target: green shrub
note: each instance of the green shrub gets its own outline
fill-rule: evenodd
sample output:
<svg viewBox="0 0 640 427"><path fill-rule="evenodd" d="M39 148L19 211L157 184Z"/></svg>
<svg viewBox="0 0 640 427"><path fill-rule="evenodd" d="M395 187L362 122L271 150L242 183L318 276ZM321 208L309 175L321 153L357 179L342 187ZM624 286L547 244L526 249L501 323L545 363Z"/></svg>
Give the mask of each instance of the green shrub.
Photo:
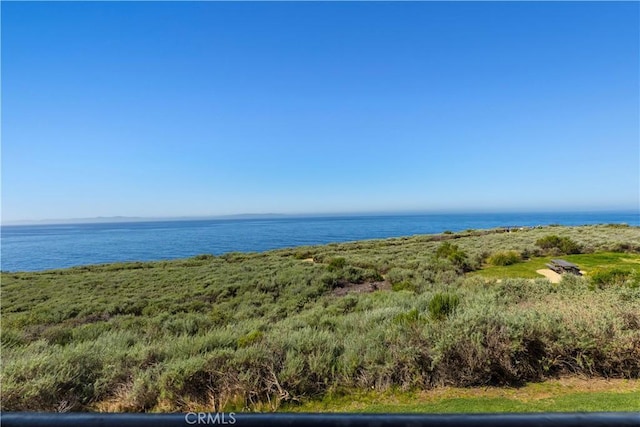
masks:
<svg viewBox="0 0 640 427"><path fill-rule="evenodd" d="M72 329L65 326L55 326L50 328L43 332L42 337L47 340L50 344L59 345L66 345L73 341L73 336Z"/></svg>
<svg viewBox="0 0 640 427"><path fill-rule="evenodd" d="M321 283L326 286L326 288L330 289L334 289L335 288L339 285L340 279L336 273L325 272L320 278Z"/></svg>
<svg viewBox="0 0 640 427"><path fill-rule="evenodd" d="M251 345L260 341L263 337L263 331L255 330L237 339L237 344L239 348L247 347Z"/></svg>
<svg viewBox="0 0 640 427"><path fill-rule="evenodd" d="M628 253L640 253L640 245L624 242L617 242L609 244L608 250L613 252Z"/></svg>
<svg viewBox="0 0 640 427"><path fill-rule="evenodd" d="M313 255L311 251L307 250L299 250L294 253L294 258L300 260L306 259L313 258Z"/></svg>
<svg viewBox="0 0 640 427"><path fill-rule="evenodd" d="M436 257L439 258L447 258L458 251L459 251L459 247L449 242L443 242L443 243L439 245L436 251Z"/></svg>
<svg viewBox="0 0 640 427"><path fill-rule="evenodd" d="M353 295L347 295L339 301L338 306L338 307L343 314L345 314L354 311L358 303L358 298Z"/></svg>
<svg viewBox="0 0 640 427"><path fill-rule="evenodd" d="M188 312L183 315L174 317L163 323L163 329L173 335L196 335L201 331L205 331L215 323L205 314L196 313L192 312Z"/></svg>
<svg viewBox="0 0 640 427"><path fill-rule="evenodd" d="M577 254L581 253L582 248L581 247L578 243L568 238L562 238L562 241L559 247L560 251L564 254Z"/></svg>
<svg viewBox="0 0 640 427"><path fill-rule="evenodd" d="M25 344L25 341L22 335L19 331L12 330L8 330L5 328L1 332L0 338L0 342L2 349L15 347L20 346Z"/></svg>
<svg viewBox="0 0 640 427"><path fill-rule="evenodd" d="M458 295L454 294L446 293L436 293L432 298L429 303L429 311L432 317L437 320L441 320L449 316L455 310L459 303L459 299Z"/></svg>
<svg viewBox="0 0 640 427"><path fill-rule="evenodd" d="M328 267L329 272L330 271L334 271L339 270L345 267L346 266L346 262L345 258L341 257L337 257L330 260Z"/></svg>
<svg viewBox="0 0 640 427"><path fill-rule="evenodd" d="M511 278L503 279L501 283L497 284L494 288L499 299L507 304L515 304L530 300L539 300L547 295L557 292L558 287L552 284L547 279L536 279L532 281L528 279ZM568 276L579 277L571 275L563 275L563 280Z"/></svg>
<svg viewBox="0 0 640 427"><path fill-rule="evenodd" d="M522 261L522 257L521 254L515 251L503 251L492 254L488 259L489 264L496 266L506 266L514 264Z"/></svg>
<svg viewBox="0 0 640 427"><path fill-rule="evenodd" d="M627 283L632 277L633 273L632 271L615 268L613 269L605 269L597 270L590 275L591 283L593 287L602 288L609 286L621 286Z"/></svg>
<svg viewBox="0 0 640 427"><path fill-rule="evenodd" d="M437 248L436 253L436 258L442 258L447 259L452 262L455 266L459 268L464 272L472 270L469 263L467 254L456 245L452 244L449 242L444 242Z"/></svg>
<svg viewBox="0 0 640 427"><path fill-rule="evenodd" d="M393 320L394 324L404 325L416 323L420 320L420 316L418 310L414 308L410 310L410 311L396 315Z"/></svg>
<svg viewBox="0 0 640 427"><path fill-rule="evenodd" d="M402 282L409 281L414 278L414 270L407 269L394 267L389 270L386 275L387 280L393 285L394 284Z"/></svg>
<svg viewBox="0 0 640 427"><path fill-rule="evenodd" d="M411 282L407 281L403 281L396 283L392 284L392 290L395 291L400 291L405 290L414 292L417 290L417 286Z"/></svg>
<svg viewBox="0 0 640 427"><path fill-rule="evenodd" d="M549 235L544 237L537 240L536 245L543 249L548 251L552 251L558 254L576 254L580 253L581 249L580 245L574 241L567 237L560 237L556 235Z"/></svg>
<svg viewBox="0 0 640 427"><path fill-rule="evenodd" d="M355 267L349 267L342 270L340 274L342 279L347 282L354 283L362 283L370 281L379 281L383 280L382 276L378 272L374 270L368 269L366 270L361 268Z"/></svg>
<svg viewBox="0 0 640 427"><path fill-rule="evenodd" d="M542 238L541 238L536 241L536 245L543 249L547 249L556 248L560 245L561 238L555 235L549 235Z"/></svg>
<svg viewBox="0 0 640 427"><path fill-rule="evenodd" d="M125 396L124 402L121 402L124 410L136 412L145 412L150 410L157 402L159 395L159 385L151 372L147 371L143 371L134 379L130 389Z"/></svg>
<svg viewBox="0 0 640 427"><path fill-rule="evenodd" d="M211 260L215 259L215 256L211 254L199 254L201 255L197 255L192 259L197 260Z"/></svg>
<svg viewBox="0 0 640 427"><path fill-rule="evenodd" d="M526 248L521 251L520 255L522 260L530 259L530 258L538 256L542 256L542 251L538 248Z"/></svg>

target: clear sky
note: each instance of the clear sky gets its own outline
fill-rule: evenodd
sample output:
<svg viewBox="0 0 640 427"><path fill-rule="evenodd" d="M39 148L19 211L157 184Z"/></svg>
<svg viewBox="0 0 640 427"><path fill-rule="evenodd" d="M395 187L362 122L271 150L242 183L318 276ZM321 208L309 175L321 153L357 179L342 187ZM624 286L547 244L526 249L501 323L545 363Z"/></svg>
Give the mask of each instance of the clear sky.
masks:
<svg viewBox="0 0 640 427"><path fill-rule="evenodd" d="M478 3L365 3L256 3L2 2L2 221L107 216L179 216L248 213L303 213L404 211L496 211L638 209L640 195L639 3L588 2Z"/></svg>

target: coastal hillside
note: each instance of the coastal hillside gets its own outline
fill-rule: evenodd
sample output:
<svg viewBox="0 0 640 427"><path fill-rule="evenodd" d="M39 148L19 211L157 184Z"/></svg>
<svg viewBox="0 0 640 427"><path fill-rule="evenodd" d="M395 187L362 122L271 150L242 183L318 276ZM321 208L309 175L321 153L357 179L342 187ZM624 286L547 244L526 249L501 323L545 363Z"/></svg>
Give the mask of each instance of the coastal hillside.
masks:
<svg viewBox="0 0 640 427"><path fill-rule="evenodd" d="M640 227L612 224L574 227L552 226L528 228L480 230L294 248L257 253L230 253L218 256L204 254L184 260L96 265L31 273L1 273L2 411L121 411L274 410L291 408L330 395L389 390L417 391L444 387L513 386L564 376L640 379ZM576 265L582 275L550 273L547 265L559 258Z"/></svg>

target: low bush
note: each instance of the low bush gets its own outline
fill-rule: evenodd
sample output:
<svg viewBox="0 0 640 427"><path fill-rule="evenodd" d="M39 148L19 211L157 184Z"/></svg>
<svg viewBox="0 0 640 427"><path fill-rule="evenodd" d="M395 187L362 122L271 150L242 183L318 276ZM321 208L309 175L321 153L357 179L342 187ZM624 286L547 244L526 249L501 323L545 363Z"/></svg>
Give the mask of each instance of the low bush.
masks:
<svg viewBox="0 0 640 427"><path fill-rule="evenodd" d="M496 266L506 266L514 264L522 261L522 257L521 254L515 251L503 251L492 254L487 260L489 264Z"/></svg>
<svg viewBox="0 0 640 427"><path fill-rule="evenodd" d="M415 307L409 311L399 314L394 317L393 321L395 324L404 325L416 323L420 320L420 316L418 311Z"/></svg>
<svg viewBox="0 0 640 427"><path fill-rule="evenodd" d="M456 245L449 242L443 242L443 243L439 245L436 251L436 257L441 258L449 258L456 253L460 251L459 247Z"/></svg>
<svg viewBox="0 0 640 427"><path fill-rule="evenodd" d="M309 251L303 251L299 250L294 253L293 257L298 260L302 260L310 258L313 258L312 253Z"/></svg>
<svg viewBox="0 0 640 427"><path fill-rule="evenodd" d="M633 275L633 271L615 268L613 269L602 269L594 271L590 276L591 283L593 287L602 288L609 286L621 286L631 282L631 279Z"/></svg>
<svg viewBox="0 0 640 427"><path fill-rule="evenodd" d="M458 295L454 294L446 293L436 293L432 298L429 303L429 311L432 317L437 320L441 320L447 317L454 312L459 303L459 299Z"/></svg>
<svg viewBox="0 0 640 427"><path fill-rule="evenodd" d="M351 283L359 283L380 281L384 279L382 277L378 272L374 270L368 270L356 267L349 267L342 270L340 275L342 280Z"/></svg>
<svg viewBox="0 0 640 427"><path fill-rule="evenodd" d="M577 254L581 252L581 248L579 244L567 237L560 237L556 235L549 235L544 237L537 240L536 245L545 250L553 254Z"/></svg>
<svg viewBox="0 0 640 427"><path fill-rule="evenodd" d="M341 257L337 257L332 259L331 259L327 267L329 271L334 271L339 270L345 267L346 266L346 262L345 258Z"/></svg>
<svg viewBox="0 0 640 427"><path fill-rule="evenodd" d="M196 255L193 259L202 261L207 260L211 260L215 259L215 256L211 254L199 254L201 255Z"/></svg>
<svg viewBox="0 0 640 427"><path fill-rule="evenodd" d="M392 284L392 290L395 291L401 291L405 290L414 292L417 290L417 286L411 282L407 281L403 281L396 283Z"/></svg>
<svg viewBox="0 0 640 427"><path fill-rule="evenodd" d="M446 259L450 261L464 272L471 271L471 267L468 258L467 254L456 245L449 242L443 242L437 249L435 254L437 258L442 258Z"/></svg>
<svg viewBox="0 0 640 427"><path fill-rule="evenodd" d="M339 285L340 281L340 278L336 273L332 273L328 272L323 274L320 278L322 284L326 286L326 288L330 289L334 289L335 288Z"/></svg>
<svg viewBox="0 0 640 427"><path fill-rule="evenodd" d="M610 243L609 250L613 252L628 253L640 253L640 244L636 244L623 242Z"/></svg>
<svg viewBox="0 0 640 427"><path fill-rule="evenodd" d="M263 331L255 330L237 339L237 346L240 348L246 347L258 342L263 338Z"/></svg>
<svg viewBox="0 0 640 427"><path fill-rule="evenodd" d="M526 279L521 279L507 278L495 286L495 291L498 298L506 304L515 304L530 300L538 300L557 291L557 287L545 279L537 279L533 281ZM579 277L571 275L563 275L563 280L568 276Z"/></svg>
<svg viewBox="0 0 640 427"><path fill-rule="evenodd" d="M415 274L414 270L411 270L403 268L392 268L387 272L386 277L387 279L392 285L398 283L412 280Z"/></svg>

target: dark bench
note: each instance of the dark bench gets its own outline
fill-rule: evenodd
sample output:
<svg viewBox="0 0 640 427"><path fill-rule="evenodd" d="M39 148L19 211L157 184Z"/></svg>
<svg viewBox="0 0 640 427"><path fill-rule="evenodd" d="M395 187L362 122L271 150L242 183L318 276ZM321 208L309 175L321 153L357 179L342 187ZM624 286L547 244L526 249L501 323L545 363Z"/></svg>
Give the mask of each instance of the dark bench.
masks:
<svg viewBox="0 0 640 427"><path fill-rule="evenodd" d="M576 275L582 275L578 266L561 259L552 259L550 263L545 265L550 269L555 272L561 274L568 273Z"/></svg>

